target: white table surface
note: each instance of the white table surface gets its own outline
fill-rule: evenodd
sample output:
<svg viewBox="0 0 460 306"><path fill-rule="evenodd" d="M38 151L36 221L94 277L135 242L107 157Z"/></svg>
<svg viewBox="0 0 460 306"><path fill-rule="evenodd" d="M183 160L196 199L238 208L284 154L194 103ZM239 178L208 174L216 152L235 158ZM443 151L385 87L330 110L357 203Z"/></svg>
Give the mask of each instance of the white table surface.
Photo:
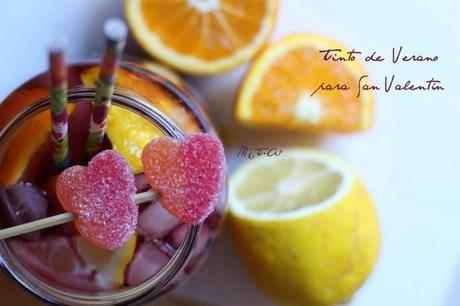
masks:
<svg viewBox="0 0 460 306"><path fill-rule="evenodd" d="M377 306L412 305L421 306L460 306L460 182L460 138L454 135L460 131L459 71L460 67L460 5L458 0L402 1L285 0L282 4L273 39L288 33L306 31L326 35L348 46L367 52L376 50L387 57L391 57L391 48L402 45L409 52L440 56L437 63L366 63L371 78L381 83L385 75L395 74L402 80L411 79L422 82L432 77L440 78L447 90L440 92L392 93L377 93L374 126L370 132L351 135L303 136L290 141L321 147L336 153L349 162L363 178L375 201L378 210L383 236L383 248L374 273L356 294L351 306ZM43 1L8 0L0 2L0 100L30 76L46 69L45 46L56 29L70 37L69 58L81 58L99 52L101 47L100 31L103 21L110 16L123 16L121 2L112 0L61 0ZM205 266L184 286L176 292L220 305L275 305L272 301L257 289L239 263L226 232L220 238ZM229 122L228 114L238 82L247 67L243 66L229 73L207 78L191 79L212 104L216 114L222 122ZM127 48L130 53L140 54L139 49L132 40ZM247 144L254 144L255 134L237 140ZM234 161L231 151L228 156Z"/></svg>

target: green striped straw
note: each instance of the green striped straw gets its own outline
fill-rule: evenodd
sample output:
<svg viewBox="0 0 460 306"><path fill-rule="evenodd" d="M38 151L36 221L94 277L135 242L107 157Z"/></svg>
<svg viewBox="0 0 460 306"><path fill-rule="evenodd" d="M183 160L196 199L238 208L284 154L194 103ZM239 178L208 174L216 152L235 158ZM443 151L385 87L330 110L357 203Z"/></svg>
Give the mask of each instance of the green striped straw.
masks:
<svg viewBox="0 0 460 306"><path fill-rule="evenodd" d="M65 50L61 39L57 36L50 46L48 51L49 61L49 66L50 84L49 88L50 92L51 120L52 124L51 128L52 150L52 155L55 166L58 170L63 170L69 166L68 141L68 126L67 103L67 69L65 59Z"/></svg>
<svg viewBox="0 0 460 306"><path fill-rule="evenodd" d="M122 54L126 43L127 33L127 28L125 23L121 19L113 18L105 22L104 27L104 32L106 43L104 54L97 83L97 89L91 117L89 135L86 144L86 154L91 157L100 151L103 143L107 121L108 114L115 85L115 78L116 72L120 64Z"/></svg>

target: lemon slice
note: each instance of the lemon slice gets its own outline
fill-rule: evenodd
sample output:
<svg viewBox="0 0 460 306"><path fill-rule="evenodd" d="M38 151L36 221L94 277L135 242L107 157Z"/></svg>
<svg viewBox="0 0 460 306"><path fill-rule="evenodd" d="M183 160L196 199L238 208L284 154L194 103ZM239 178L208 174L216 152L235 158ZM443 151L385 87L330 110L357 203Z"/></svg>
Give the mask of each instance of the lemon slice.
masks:
<svg viewBox="0 0 460 306"><path fill-rule="evenodd" d="M370 273L375 263L380 247L380 237L377 219L372 202L364 186L350 167L339 159L325 152L296 149L286 150L278 157L265 157L249 161L241 166L231 177L229 183L229 221L234 240L242 261L258 285L282 304L307 305L332 305L348 302Z"/></svg>
<svg viewBox="0 0 460 306"><path fill-rule="evenodd" d="M119 153L125 158L135 174L143 173L143 166L141 160L141 155L145 146L153 139L165 135L159 129L146 119L137 114L118 106L111 106L108 117L107 126L107 134L112 144L113 149Z"/></svg>
<svg viewBox="0 0 460 306"><path fill-rule="evenodd" d="M159 129L148 120L137 114L121 107L112 104L109 110L106 133L111 142L113 149L119 153L125 158L135 174L143 173L143 166L140 157L145 146L153 139L164 135ZM80 76L82 83L86 86L93 86L96 84L100 69L97 67L91 67L83 72ZM137 79L127 71L120 69L117 76L116 84L122 87L128 83L135 83ZM151 70L155 69L160 70L154 64L150 64L149 69ZM143 93L142 88L136 90Z"/></svg>
<svg viewBox="0 0 460 306"><path fill-rule="evenodd" d="M85 262L87 264L94 268L97 272L95 277L98 284L100 287L108 289L116 289L122 286L124 282L125 271L128 265L131 261L134 255L137 239L137 235L135 234L121 247L113 251L100 248L88 242L79 236L76 241L77 250Z"/></svg>

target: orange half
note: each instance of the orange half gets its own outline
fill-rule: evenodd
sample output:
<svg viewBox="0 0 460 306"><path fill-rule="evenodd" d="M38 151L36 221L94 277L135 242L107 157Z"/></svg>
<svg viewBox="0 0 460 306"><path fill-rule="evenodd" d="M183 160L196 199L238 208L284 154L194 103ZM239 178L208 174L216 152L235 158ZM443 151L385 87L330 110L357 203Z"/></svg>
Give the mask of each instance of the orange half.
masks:
<svg viewBox="0 0 460 306"><path fill-rule="evenodd" d="M245 125L304 131L322 132L326 131L345 132L359 131L368 129L371 124L373 105L373 99L371 91L361 91L357 98L358 81L366 72L358 60L358 55L354 61L324 61L324 54L318 50L337 49L342 49L342 56L349 50L327 38L310 34L296 34L285 38L270 46L256 59L245 78L240 89L235 108L235 117L237 121ZM317 90L324 81L324 88L330 83L333 88L337 84L345 84L351 89L347 90Z"/></svg>
<svg viewBox="0 0 460 306"><path fill-rule="evenodd" d="M277 0L262 0L256 1L234 0L125 0L125 7L126 16L130 27L136 39L148 53L179 70L196 74L209 74L226 71L251 58L264 44L268 38L274 25L277 8Z"/></svg>

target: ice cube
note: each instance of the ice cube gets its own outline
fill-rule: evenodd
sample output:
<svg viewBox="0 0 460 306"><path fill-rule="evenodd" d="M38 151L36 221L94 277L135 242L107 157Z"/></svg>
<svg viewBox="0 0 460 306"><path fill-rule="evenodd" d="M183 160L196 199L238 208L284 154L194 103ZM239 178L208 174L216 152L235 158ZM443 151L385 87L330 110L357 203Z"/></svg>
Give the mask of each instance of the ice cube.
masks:
<svg viewBox="0 0 460 306"><path fill-rule="evenodd" d="M58 235L52 235L44 237L39 241L23 241L19 239L12 239L9 244L14 253L25 266L42 278L68 289L87 292L97 292L103 290L95 282L93 276L93 270L82 262L80 258L75 251L70 238Z"/></svg>
<svg viewBox="0 0 460 306"><path fill-rule="evenodd" d="M135 286L140 284L144 282L156 274L170 259L152 243L148 242L144 242L138 249L133 259L128 268L126 279L127 285L131 286Z"/></svg>
<svg viewBox="0 0 460 306"><path fill-rule="evenodd" d="M201 254L207 246L209 240L210 242L212 232L206 224L203 224L200 231L192 256L196 256ZM178 248L185 236L188 230L190 225L184 224L174 230L171 234L166 237L166 241L175 248Z"/></svg>
<svg viewBox="0 0 460 306"><path fill-rule="evenodd" d="M20 182L8 188L0 185L0 210L2 223L5 227L18 225L46 217L48 206L48 202L44 191L34 184L27 182ZM40 232L37 231L22 235L21 238L29 240L35 240L39 238Z"/></svg>
<svg viewBox="0 0 460 306"><path fill-rule="evenodd" d="M158 203L151 203L147 208L142 211L139 217L138 228L138 233L145 237L146 240L150 240L156 238L161 238L167 235L181 224L181 222L170 214Z"/></svg>

